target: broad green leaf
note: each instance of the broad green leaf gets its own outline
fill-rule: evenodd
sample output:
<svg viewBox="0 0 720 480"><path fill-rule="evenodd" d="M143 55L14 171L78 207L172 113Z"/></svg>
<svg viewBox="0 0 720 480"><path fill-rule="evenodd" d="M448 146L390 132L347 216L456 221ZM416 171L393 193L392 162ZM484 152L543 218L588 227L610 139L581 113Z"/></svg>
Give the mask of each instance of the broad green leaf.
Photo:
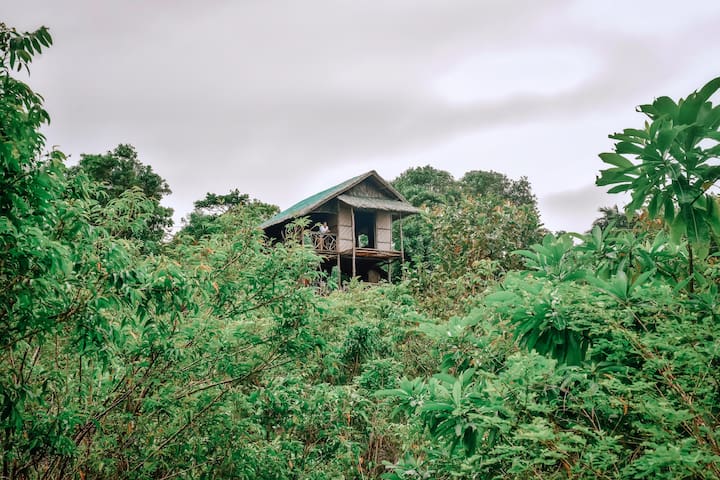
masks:
<svg viewBox="0 0 720 480"><path fill-rule="evenodd" d="M690 95L685 100L680 102L679 107L679 116L678 120L680 124L691 124L696 120L700 109L705 100L698 96L698 95L694 93Z"/></svg>
<svg viewBox="0 0 720 480"><path fill-rule="evenodd" d="M720 178L720 166L716 165L711 166L704 170L701 180L702 182L702 189L705 191L714 185Z"/></svg>
<svg viewBox="0 0 720 480"><path fill-rule="evenodd" d="M601 170L601 176L597 178L596 183L597 186L604 186L619 183L632 182L634 178L623 173L620 173L616 171L606 170Z"/></svg>
<svg viewBox="0 0 720 480"><path fill-rule="evenodd" d="M700 115L698 117L698 122L703 126L708 129L717 130L720 125L720 105L714 107L713 108L709 102L702 107L709 107L701 109Z"/></svg>
<svg viewBox="0 0 720 480"><path fill-rule="evenodd" d="M609 135L609 138L637 143L638 140L642 142L643 141L649 140L650 136L646 130L642 130L630 128L624 129L622 133L616 133Z"/></svg>
<svg viewBox="0 0 720 480"><path fill-rule="evenodd" d="M604 162L621 168L631 168L635 165L631 161L621 155L617 153L601 153L599 156Z"/></svg>
<svg viewBox="0 0 720 480"><path fill-rule="evenodd" d="M710 236L705 218L702 212L692 206L683 209L683 212L685 219L688 241L697 249L702 249L704 252L709 246L710 240ZM698 258L704 258L705 255L700 256L698 251Z"/></svg>
<svg viewBox="0 0 720 480"><path fill-rule="evenodd" d="M670 146L680 132L682 130L677 127L671 127L667 128L664 128L659 131L657 139L657 143L659 150L664 151L668 150Z"/></svg>
<svg viewBox="0 0 720 480"><path fill-rule="evenodd" d="M439 411L452 412L455 407L451 404L435 401L429 401L424 403L420 409L421 412L435 412Z"/></svg>
<svg viewBox="0 0 720 480"><path fill-rule="evenodd" d="M661 198L661 192L657 192L653 194L647 208L650 218L656 218Z"/></svg>
<svg viewBox="0 0 720 480"><path fill-rule="evenodd" d="M513 301L517 301L519 298L516 292L512 291L502 290L493 293L485 297L486 304L490 305L498 303L502 304ZM524 251L526 253L532 258L535 254L532 252ZM522 251L516 251L512 253L521 254L523 251Z"/></svg>
<svg viewBox="0 0 720 480"><path fill-rule="evenodd" d="M678 105L670 98L666 96L661 96L654 101L653 105L656 111L661 114L666 115L673 119L676 119L678 114Z"/></svg>
<svg viewBox="0 0 720 480"><path fill-rule="evenodd" d="M710 81L700 89L697 95L698 101L704 103L714 94L720 89L720 77L716 77Z"/></svg>
<svg viewBox="0 0 720 480"><path fill-rule="evenodd" d="M628 184L621 184L613 187L607 190L607 193L612 193L610 194L624 192L629 190L633 188L631 183L626 183Z"/></svg>
<svg viewBox="0 0 720 480"><path fill-rule="evenodd" d="M617 154L630 154L639 155L643 153L643 146L637 144L633 142L625 141L619 141L615 146L615 150Z"/></svg>
<svg viewBox="0 0 720 480"><path fill-rule="evenodd" d="M664 220L667 224L671 224L673 222L675 215L675 210L673 201L671 196L665 195L663 202L663 216ZM653 218L655 217L650 217Z"/></svg>
<svg viewBox="0 0 720 480"><path fill-rule="evenodd" d="M705 150L705 155L706 155L710 157L716 157L720 156L720 144L719 144Z"/></svg>
<svg viewBox="0 0 720 480"><path fill-rule="evenodd" d="M670 226L670 239L673 243L678 244L686 233L687 229L685 221L685 215L680 212L675 217L673 221Z"/></svg>
<svg viewBox="0 0 720 480"><path fill-rule="evenodd" d="M706 200L707 204L707 220L710 227L715 237L720 237L720 207L718 206L718 202L716 198L708 195Z"/></svg>
<svg viewBox="0 0 720 480"><path fill-rule="evenodd" d="M653 104L642 104L637 106L636 111L644 113L650 117L651 118L656 118L659 114L658 110L656 108Z"/></svg>

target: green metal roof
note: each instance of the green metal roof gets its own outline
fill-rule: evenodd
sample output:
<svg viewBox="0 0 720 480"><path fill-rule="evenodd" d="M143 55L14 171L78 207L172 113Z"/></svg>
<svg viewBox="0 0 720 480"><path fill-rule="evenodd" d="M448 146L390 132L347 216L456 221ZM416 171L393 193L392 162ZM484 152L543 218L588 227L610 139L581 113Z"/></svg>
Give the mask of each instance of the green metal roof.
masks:
<svg viewBox="0 0 720 480"><path fill-rule="evenodd" d="M367 179L373 177L384 187L408 207L414 209L399 192L373 170L364 174L352 178L332 187L315 194L307 198L280 212L264 222L259 227L263 229L294 219L304 216L312 212L316 208L341 194ZM400 210L403 211L411 211L409 210Z"/></svg>
<svg viewBox="0 0 720 480"><path fill-rule="evenodd" d="M344 203L356 208L362 209L404 213L419 213L421 210L406 202L394 200L360 197L342 194L337 197L337 198Z"/></svg>

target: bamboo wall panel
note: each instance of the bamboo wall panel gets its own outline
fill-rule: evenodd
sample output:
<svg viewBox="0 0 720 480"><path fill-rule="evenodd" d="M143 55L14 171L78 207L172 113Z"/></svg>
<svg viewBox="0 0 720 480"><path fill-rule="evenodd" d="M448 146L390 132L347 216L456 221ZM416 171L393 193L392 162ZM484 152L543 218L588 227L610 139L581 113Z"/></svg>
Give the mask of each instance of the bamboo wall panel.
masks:
<svg viewBox="0 0 720 480"><path fill-rule="evenodd" d="M377 212L376 217L376 242L378 250L388 251L392 250L392 215L388 212Z"/></svg>
<svg viewBox="0 0 720 480"><path fill-rule="evenodd" d="M344 251L353 248L353 237L351 212L350 208L344 205L340 205L338 211L338 224L337 228L338 234L338 251Z"/></svg>

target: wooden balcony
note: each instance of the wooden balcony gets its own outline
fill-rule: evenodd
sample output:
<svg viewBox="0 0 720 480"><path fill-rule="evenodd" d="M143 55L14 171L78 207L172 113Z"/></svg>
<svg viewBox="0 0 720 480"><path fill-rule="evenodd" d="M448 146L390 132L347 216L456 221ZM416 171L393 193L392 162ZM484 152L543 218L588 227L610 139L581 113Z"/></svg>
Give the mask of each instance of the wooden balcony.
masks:
<svg viewBox="0 0 720 480"><path fill-rule="evenodd" d="M340 254L341 256L349 258L353 256L353 252L352 248L338 251L337 238L335 234L329 233L323 234L313 231L305 231L305 245L311 246L320 254ZM369 259L385 259L387 260L401 257L401 252L394 250L381 250L373 248L361 247L357 247L354 253L355 257Z"/></svg>
<svg viewBox="0 0 720 480"><path fill-rule="evenodd" d="M327 233L311 232L307 232L310 242L317 252L322 253L337 253L337 242L335 234Z"/></svg>

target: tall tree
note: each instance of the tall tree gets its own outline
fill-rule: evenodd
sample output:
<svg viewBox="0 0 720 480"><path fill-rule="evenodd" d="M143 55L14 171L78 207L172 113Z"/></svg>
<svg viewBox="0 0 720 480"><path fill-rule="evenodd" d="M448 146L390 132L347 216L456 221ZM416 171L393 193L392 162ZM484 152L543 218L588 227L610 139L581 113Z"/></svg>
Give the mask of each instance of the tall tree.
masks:
<svg viewBox="0 0 720 480"><path fill-rule="evenodd" d="M42 150L44 146L44 137L39 131L40 126L50 121L49 117L43 106L41 97L31 90L29 86L11 75L13 70L28 70L33 55L40 53L43 47L48 47L52 41L47 29L43 27L32 33L20 33L0 22L0 218L16 225L32 216L38 215L38 219L42 220L43 210L47 205L47 189L54 185L47 173L34 168L42 163ZM56 160L62 160L60 153L54 155Z"/></svg>
<svg viewBox="0 0 720 480"><path fill-rule="evenodd" d="M541 225L535 197L526 177L516 181L499 172L477 170L468 172L458 181L448 172L427 166L406 170L392 184L414 205L426 208L424 212L405 221L403 226L406 256L410 259L413 284L423 300L424 308L442 317L462 313L468 304L462 299L480 293L500 272L519 267L522 260L511 252L527 247L540 240L545 232Z"/></svg>
<svg viewBox="0 0 720 480"><path fill-rule="evenodd" d="M226 194L217 194L208 192L203 199L194 202L194 209L187 218L183 220L184 225L180 233L199 239L204 236L221 232L225 227L218 220L220 216L230 212L242 210L243 215L248 215L249 221L258 223L268 218L280 210L277 206L265 203L255 199L250 199L249 194L241 194L237 188Z"/></svg>
<svg viewBox="0 0 720 480"><path fill-rule="evenodd" d="M392 185L414 206L431 209L457 199L459 195L454 177L448 172L428 166L409 168L392 181ZM431 247L432 225L426 212L422 214L413 216L403 221L404 249L406 258L416 265L420 265L428 261L431 255ZM394 237L399 238L399 224L396 223Z"/></svg>
<svg viewBox="0 0 720 480"><path fill-rule="evenodd" d="M434 264L446 262L455 253L444 250L449 244L438 237L439 225L451 232L453 226L450 222L457 222L453 236L458 242L462 237L477 239L483 235L489 235L483 242L488 249L468 248L473 252L497 252L488 258L499 260L507 267L516 263L508 263L510 251L516 248L525 247L538 240L542 233L536 199L526 177L514 180L499 172L478 170L468 171L458 182L449 172L427 166L407 169L392 184L415 206L429 208L427 214L410 218L404 225L406 254L414 263L427 262ZM486 220L493 216L493 207L499 212L510 208L507 203L523 208L516 220L524 225L517 225L510 229L524 232L514 240L515 247L507 248L507 234L502 241L487 232L481 233ZM472 221L461 220L464 214L471 215ZM460 246L456 243L454 247L467 251L467 246ZM471 263L481 257L462 259ZM481 211L479 205L485 210Z"/></svg>
<svg viewBox="0 0 720 480"><path fill-rule="evenodd" d="M409 202L416 206L426 206L431 207L440 204L445 204L457 199L459 196L459 192L456 181L450 173L446 171L437 169L428 165L427 166L411 168L400 174L392 183L394 187L403 194Z"/></svg>
<svg viewBox="0 0 720 480"><path fill-rule="evenodd" d="M472 196L494 196L504 200L511 201L517 205L536 204L536 200L527 177L522 177L518 180L512 180L504 174L493 171L474 170L465 173L458 183L461 190L464 194Z"/></svg>
<svg viewBox="0 0 720 480"><path fill-rule="evenodd" d="M152 211L144 220L144 228L136 229L132 232L127 232L126 236L139 238L141 240L158 243L173 224L172 219L173 210L160 204L161 200L167 195L172 193L165 179L153 171L151 166L142 164L138 159L137 151L133 146L126 144L120 144L115 149L104 154L83 154L78 165L72 169L75 173L82 171L91 179L104 185L105 194L99 198L101 205L106 205L110 202L121 197L124 193L136 189L140 190L145 197L152 202Z"/></svg>

